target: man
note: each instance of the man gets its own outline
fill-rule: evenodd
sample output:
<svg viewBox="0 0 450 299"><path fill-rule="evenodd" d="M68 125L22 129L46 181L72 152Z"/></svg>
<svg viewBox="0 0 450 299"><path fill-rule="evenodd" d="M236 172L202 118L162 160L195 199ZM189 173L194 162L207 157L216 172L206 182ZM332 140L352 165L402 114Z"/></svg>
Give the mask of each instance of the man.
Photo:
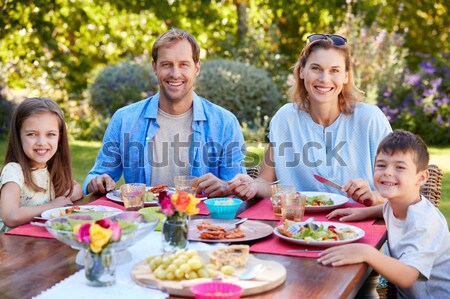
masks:
<svg viewBox="0 0 450 299"><path fill-rule="evenodd" d="M200 48L194 37L185 31L174 28L158 37L152 48L152 67L158 79L160 91L156 95L118 110L112 118L105 133L102 145L94 166L86 178L84 184L84 193L97 193L104 194L114 189L123 172L125 182L139 182L154 186L162 184L173 186L173 177L180 175L193 175L199 177L198 193L202 192L211 197L228 195L227 182L239 173L245 173L243 161L245 154L244 141L237 118L230 112L210 102L194 93L193 88L195 77L199 74L201 65L199 60Z"/></svg>

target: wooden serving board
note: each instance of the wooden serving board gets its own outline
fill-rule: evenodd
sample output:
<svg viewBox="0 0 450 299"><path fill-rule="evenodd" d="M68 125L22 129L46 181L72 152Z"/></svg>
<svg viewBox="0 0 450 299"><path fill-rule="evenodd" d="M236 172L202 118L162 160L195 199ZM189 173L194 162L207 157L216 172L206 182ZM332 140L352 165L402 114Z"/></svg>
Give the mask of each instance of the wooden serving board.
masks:
<svg viewBox="0 0 450 299"><path fill-rule="evenodd" d="M236 284L243 288L242 296L245 296L257 294L273 289L282 284L286 278L286 270L284 266L277 262L257 259L252 255L250 255L246 266L242 268L237 268L234 275L222 279L223 282L228 282ZM161 280L155 278L145 260L136 264L133 268L131 272L132 279L139 285L146 286L155 287L165 291L172 295L179 296L194 297L189 288L195 284L212 281L212 278L202 278L190 280L177 281ZM239 280L239 275L249 268L258 264L262 264L265 266L264 270L257 275L253 280ZM208 260L206 251L202 251L198 254L206 261Z"/></svg>

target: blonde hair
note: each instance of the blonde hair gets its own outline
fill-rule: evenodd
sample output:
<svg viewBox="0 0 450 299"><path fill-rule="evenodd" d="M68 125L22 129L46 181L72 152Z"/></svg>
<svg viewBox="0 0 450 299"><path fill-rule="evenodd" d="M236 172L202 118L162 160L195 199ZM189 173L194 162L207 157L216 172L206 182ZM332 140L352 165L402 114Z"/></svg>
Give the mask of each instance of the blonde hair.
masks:
<svg viewBox="0 0 450 299"><path fill-rule="evenodd" d="M345 71L348 72L348 82L343 87L341 92L338 96L338 103L340 111L345 114L351 114L353 111L356 103L362 100L364 93L355 86L354 81L351 60L350 47L347 45L336 46L331 39L320 39L309 43L303 48L297 61L293 67L293 72L295 83L290 88L288 92L290 98L293 103L295 103L298 109L303 110L309 113L310 101L308 93L305 87L304 80L299 77L300 70L306 66L306 63L311 53L319 49L333 49L342 54L345 60Z"/></svg>
<svg viewBox="0 0 450 299"><path fill-rule="evenodd" d="M161 35L156 39L153 45L152 52L152 58L155 63L158 58L158 52L159 48L166 46L170 46L171 45L178 41L187 40L190 44L192 49L193 61L196 63L198 63L200 59L200 48L195 38L190 34L186 31L176 28L172 28Z"/></svg>

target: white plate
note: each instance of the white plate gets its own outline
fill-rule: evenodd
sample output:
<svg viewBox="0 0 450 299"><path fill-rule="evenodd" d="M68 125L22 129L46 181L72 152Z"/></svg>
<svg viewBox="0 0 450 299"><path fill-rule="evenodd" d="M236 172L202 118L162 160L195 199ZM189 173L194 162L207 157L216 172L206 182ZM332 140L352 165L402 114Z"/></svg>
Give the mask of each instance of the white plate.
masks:
<svg viewBox="0 0 450 299"><path fill-rule="evenodd" d="M356 238L344 240L335 240L315 241L307 242L303 240L291 238L283 235L278 231L278 228L275 228L273 231L275 235L287 241L298 244L312 246L328 246L326 247L340 245L350 243L358 240L364 237L365 233L363 230L355 226L334 222L325 222L315 221L312 223L319 225L323 224L326 228L331 225L333 225L337 228L350 228L354 230L357 234Z"/></svg>
<svg viewBox="0 0 450 299"><path fill-rule="evenodd" d="M123 200L121 199L120 194L120 190L115 190L119 195L119 196L115 195L114 192L115 191L111 191L106 194L106 197L112 201L122 204L123 204ZM144 206L146 207L153 206L157 206L158 204L158 193L154 193L155 196L154 197L153 201L148 202L144 202ZM146 187L147 191L152 187Z"/></svg>
<svg viewBox="0 0 450 299"><path fill-rule="evenodd" d="M349 199L345 196L333 193L321 192L301 192L300 190L300 193L309 197L321 195L325 195L332 199L334 203L333 205L323 206L306 206L305 209L306 212L321 212L333 210L343 205L348 202Z"/></svg>
<svg viewBox="0 0 450 299"><path fill-rule="evenodd" d="M48 220L51 219L66 215L66 209L70 208L70 206L65 207L57 208L56 208L44 211L41 215L41 217ZM116 208L104 206L88 205L84 206L79 206L81 212L82 211L89 212L89 211L108 212L122 212L122 210ZM71 214L77 214L77 212L75 212Z"/></svg>

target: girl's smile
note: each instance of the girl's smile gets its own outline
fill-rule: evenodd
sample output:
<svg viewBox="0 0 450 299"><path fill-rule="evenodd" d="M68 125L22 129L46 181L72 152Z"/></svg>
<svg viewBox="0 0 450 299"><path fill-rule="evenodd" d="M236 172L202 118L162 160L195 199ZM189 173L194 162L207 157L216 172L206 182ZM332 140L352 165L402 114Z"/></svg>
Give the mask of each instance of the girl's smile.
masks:
<svg viewBox="0 0 450 299"><path fill-rule="evenodd" d="M47 163L54 155L58 149L59 133L59 120L57 116L52 113L47 112L43 113L35 114L26 119L23 123L20 132L20 137L22 145L22 148L25 154L29 159L31 168L42 168L46 167Z"/></svg>

